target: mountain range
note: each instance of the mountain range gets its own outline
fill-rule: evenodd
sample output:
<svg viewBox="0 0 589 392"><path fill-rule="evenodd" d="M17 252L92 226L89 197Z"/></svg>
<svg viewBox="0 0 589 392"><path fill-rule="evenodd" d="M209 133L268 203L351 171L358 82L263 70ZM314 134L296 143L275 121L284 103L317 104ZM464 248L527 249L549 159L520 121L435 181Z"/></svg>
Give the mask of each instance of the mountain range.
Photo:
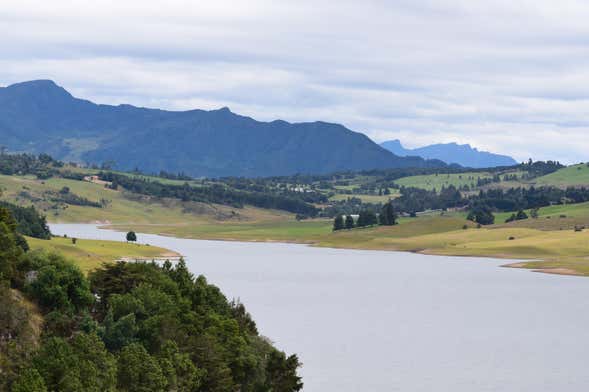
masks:
<svg viewBox="0 0 589 392"><path fill-rule="evenodd" d="M448 164L457 164L461 166L475 168L480 168L504 166L511 166L519 163L511 157L478 150L472 147L468 144L460 145L456 143L436 144L426 146L414 149L406 149L398 139L381 143L381 146L396 155L402 157L416 156L426 159L435 159L440 160Z"/></svg>
<svg viewBox="0 0 589 392"><path fill-rule="evenodd" d="M440 167L445 165L442 161L425 159L418 157L400 157L383 148L361 133L354 132L341 125L323 122L291 123L284 121L261 122L232 112L227 108L209 111L200 110L176 111L142 108L129 105L104 105L73 97L68 91L47 79L14 84L0 89L0 143L10 151L18 152L47 153L61 160L93 163L114 162L117 169L130 170L137 168L146 173L156 173L162 170L175 173L181 172L197 177L245 176L249 177L332 172L350 170L409 167Z"/></svg>

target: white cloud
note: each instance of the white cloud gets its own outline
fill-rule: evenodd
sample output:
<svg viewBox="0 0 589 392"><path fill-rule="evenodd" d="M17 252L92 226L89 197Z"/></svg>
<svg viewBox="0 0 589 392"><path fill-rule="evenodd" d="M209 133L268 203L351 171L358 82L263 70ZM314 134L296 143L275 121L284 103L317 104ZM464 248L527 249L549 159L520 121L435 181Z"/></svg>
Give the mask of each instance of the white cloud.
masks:
<svg viewBox="0 0 589 392"><path fill-rule="evenodd" d="M586 47L589 40L589 4L582 1L437 1L431 0L303 1L251 0L247 1L131 0L55 0L50 2L27 0L4 0L0 9L0 84L49 77L77 95L104 103L122 103L176 109L231 107L234 111L263 120L281 118L292 121L324 120L338 122L380 141L398 137L411 147L436 142L467 142L482 149L512 154L518 159L558 159L567 162L588 160L589 139L585 136L589 130L589 52Z"/></svg>

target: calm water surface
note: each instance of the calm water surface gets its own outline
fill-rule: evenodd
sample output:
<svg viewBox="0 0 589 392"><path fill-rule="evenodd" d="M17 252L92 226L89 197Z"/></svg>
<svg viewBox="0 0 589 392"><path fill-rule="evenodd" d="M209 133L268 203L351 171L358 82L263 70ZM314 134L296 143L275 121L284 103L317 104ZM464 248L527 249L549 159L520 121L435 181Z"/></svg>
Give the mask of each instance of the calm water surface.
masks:
<svg viewBox="0 0 589 392"><path fill-rule="evenodd" d="M271 338L280 349L300 355L306 392L409 391L444 391L461 392L494 391L540 392L585 391L589 385L589 278L558 276L497 267L506 262L486 259L430 256L406 253L325 249L291 244L249 243L191 240L140 234L139 242L165 247L183 253L192 272L206 275L210 282L219 286L228 297L240 298L252 314L262 334ZM57 225L50 225L53 233L86 238L124 240L124 233L96 229L93 225Z"/></svg>

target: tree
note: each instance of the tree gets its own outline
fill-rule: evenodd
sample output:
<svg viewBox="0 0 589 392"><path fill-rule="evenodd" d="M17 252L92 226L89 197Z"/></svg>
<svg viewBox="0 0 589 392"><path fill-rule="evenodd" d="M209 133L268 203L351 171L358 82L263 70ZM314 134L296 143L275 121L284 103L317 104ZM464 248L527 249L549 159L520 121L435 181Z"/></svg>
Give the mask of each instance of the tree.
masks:
<svg viewBox="0 0 589 392"><path fill-rule="evenodd" d="M334 231L342 230L344 227L344 223L343 216L338 214L334 219L333 230Z"/></svg>
<svg viewBox="0 0 589 392"><path fill-rule="evenodd" d="M43 379L39 372L33 366L23 371L12 387L12 392L48 392Z"/></svg>
<svg viewBox="0 0 589 392"><path fill-rule="evenodd" d="M32 253L25 256L21 263L38 272L35 280L25 286L28 292L37 300L39 304L47 309L58 311L69 312L73 311L77 312L88 307L94 302L94 298L91 292L89 283L79 268L68 261L61 255L53 254Z"/></svg>
<svg viewBox="0 0 589 392"><path fill-rule="evenodd" d="M126 234L126 238L127 242L135 242L137 241L137 237L135 232L134 231L130 231Z"/></svg>
<svg viewBox="0 0 589 392"><path fill-rule="evenodd" d="M528 219L528 215L524 211L520 209L517 213L518 214L515 213L511 214L511 216L507 218L505 222L508 223L513 221L522 220Z"/></svg>
<svg viewBox="0 0 589 392"><path fill-rule="evenodd" d="M35 368L43 378L48 390L53 391L87 391L92 392L113 391L115 386L116 365L113 355L106 351L104 344L95 334L82 334L76 336L70 343L62 338L50 338L43 345L38 355L33 361Z"/></svg>
<svg viewBox="0 0 589 392"><path fill-rule="evenodd" d="M522 210L521 209L517 212L516 216L516 220L523 220L528 219L528 215Z"/></svg>
<svg viewBox="0 0 589 392"><path fill-rule="evenodd" d="M269 391L276 391L293 392L300 391L303 387L302 379L297 375L296 371L300 364L297 355L292 355L288 357L283 353L275 350L269 355L267 367L268 378L266 387L267 387Z"/></svg>
<svg viewBox="0 0 589 392"><path fill-rule="evenodd" d="M360 212L358 220L356 224L357 227L361 227L370 226L377 224L377 219L376 215L373 211L369 210L364 210Z"/></svg>
<svg viewBox="0 0 589 392"><path fill-rule="evenodd" d="M382 225L391 226L397 224L397 215L391 202L388 202L382 207L381 212L379 216L379 223Z"/></svg>
<svg viewBox="0 0 589 392"><path fill-rule="evenodd" d="M200 385L204 372L196 367L190 359L189 355L180 352L176 343L168 340L164 344L160 353L158 360L163 373L167 381L167 385L166 390L181 391L192 391L197 389Z"/></svg>
<svg viewBox="0 0 589 392"><path fill-rule="evenodd" d="M132 343L121 350L118 362L118 386L119 390L127 392L164 392L167 381L156 359L150 355L144 347L138 343Z"/></svg>
<svg viewBox="0 0 589 392"><path fill-rule="evenodd" d="M347 215L345 219L345 229L349 229L347 230L354 228L354 220L352 216L351 215Z"/></svg>
<svg viewBox="0 0 589 392"><path fill-rule="evenodd" d="M481 225L489 225L494 224L495 218L490 208L484 205L480 205L474 207L469 213L466 219L472 221Z"/></svg>
<svg viewBox="0 0 589 392"><path fill-rule="evenodd" d="M16 234L9 224L8 225L0 219L0 279L13 279L15 275L15 269L18 260L22 254L22 249L17 246L16 238Z"/></svg>

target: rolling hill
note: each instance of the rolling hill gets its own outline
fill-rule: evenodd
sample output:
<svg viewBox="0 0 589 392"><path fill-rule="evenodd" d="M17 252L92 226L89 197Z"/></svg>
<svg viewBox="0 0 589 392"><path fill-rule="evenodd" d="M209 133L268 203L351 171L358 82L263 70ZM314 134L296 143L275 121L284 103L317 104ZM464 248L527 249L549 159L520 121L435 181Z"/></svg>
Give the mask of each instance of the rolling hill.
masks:
<svg viewBox="0 0 589 392"><path fill-rule="evenodd" d="M435 144L414 149L406 149L398 139L381 143L382 147L401 157L415 156L427 159L437 159L449 164L457 164L465 167L478 168L482 168L517 165L517 162L511 157L478 150L467 144L461 145L455 143L439 144Z"/></svg>
<svg viewBox="0 0 589 392"><path fill-rule="evenodd" d="M212 111L194 110L180 112L142 108L126 105L100 105L75 97L48 79L15 84L0 89L0 135L3 145L11 151L50 154L58 159L92 163L114 162L116 168L123 170L139 169L145 172L182 172L197 177L245 176L250 177L284 175L299 173L325 173L338 171L382 168L444 166L444 162L413 157L399 157L379 146L363 134L352 131L341 125L323 122L293 123L282 121L262 122L233 113L227 108Z"/></svg>

